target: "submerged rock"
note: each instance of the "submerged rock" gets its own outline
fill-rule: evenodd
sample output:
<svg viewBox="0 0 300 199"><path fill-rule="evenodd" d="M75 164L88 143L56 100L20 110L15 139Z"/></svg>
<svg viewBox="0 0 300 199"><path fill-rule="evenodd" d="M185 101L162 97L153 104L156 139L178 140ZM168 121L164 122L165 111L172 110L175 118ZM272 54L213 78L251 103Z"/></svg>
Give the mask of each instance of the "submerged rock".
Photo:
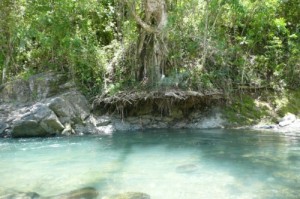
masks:
<svg viewBox="0 0 300 199"><path fill-rule="evenodd" d="M0 195L0 199L96 199L99 194L97 190L95 188L89 187L85 187L87 188L83 188L75 190L69 192L54 196L44 197L35 192L20 192L14 191L16 192L10 191L4 192L4 194Z"/></svg>
<svg viewBox="0 0 300 199"><path fill-rule="evenodd" d="M117 194L109 197L105 199L150 199L150 195L149 195L145 193L137 192L127 192L125 193Z"/></svg>
<svg viewBox="0 0 300 199"><path fill-rule="evenodd" d="M192 173L197 171L198 170L198 166L194 164L183 164L185 165L181 165L177 167L176 166L176 171L179 173Z"/></svg>
<svg viewBox="0 0 300 199"><path fill-rule="evenodd" d="M85 187L87 188L83 188L71 191L67 193L61 194L56 196L52 196L43 198L41 199L95 199L99 195L98 191L94 188L90 187Z"/></svg>
<svg viewBox="0 0 300 199"><path fill-rule="evenodd" d="M41 196L37 193L33 192L19 192L15 193L9 193L2 195L0 195L0 199L39 199L40 197Z"/></svg>

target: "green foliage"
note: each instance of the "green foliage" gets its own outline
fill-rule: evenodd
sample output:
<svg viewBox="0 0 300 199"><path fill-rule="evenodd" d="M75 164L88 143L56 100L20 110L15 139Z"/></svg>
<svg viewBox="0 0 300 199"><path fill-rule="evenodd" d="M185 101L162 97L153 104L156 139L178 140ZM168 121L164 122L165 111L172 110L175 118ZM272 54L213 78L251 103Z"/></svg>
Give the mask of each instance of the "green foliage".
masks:
<svg viewBox="0 0 300 199"><path fill-rule="evenodd" d="M278 120L286 115L286 114L291 113L296 115L300 115L300 104L299 100L300 96L300 90L299 88L296 90L288 90L281 92L276 92L264 91L259 94L255 95L247 94L237 95L231 98L231 104L224 109L224 115L230 123L238 126L243 125L251 125L259 123L259 122L274 123L278 122Z"/></svg>
<svg viewBox="0 0 300 199"><path fill-rule="evenodd" d="M255 102L254 98L248 95L242 95L240 96L232 99L233 103L224 110L224 114L226 118L231 123L239 126L242 125L250 125L258 123L262 119L266 116L269 115L267 107L262 106L262 107L258 106Z"/></svg>
<svg viewBox="0 0 300 199"><path fill-rule="evenodd" d="M5 26L10 38L13 38L13 50L12 60L15 62L10 62L9 73L13 76L21 72L21 77L29 71L41 72L47 70L61 71L68 72L70 77L75 78L86 92L99 92L102 86L106 62L107 60L106 53L103 48L114 39L113 21L111 5L104 1L90 1L86 0L80 1L71 1L67 0L57 1L48 1L44 0L38 1L15 1L5 0L6 4L0 8L11 15L11 21L1 21ZM0 62L2 69L9 50L7 42L7 36L0 40L1 45L5 44L0 57ZM16 14L14 9L19 12L21 10L20 14Z"/></svg>
<svg viewBox="0 0 300 199"><path fill-rule="evenodd" d="M296 90L290 90L288 93L284 93L279 96L275 101L278 109L278 112L279 116L283 117L284 116L288 113L292 113L296 115L299 115L300 113L300 100L299 102L300 96L300 89Z"/></svg>
<svg viewBox="0 0 300 199"><path fill-rule="evenodd" d="M16 76L18 79L29 80L29 78L35 74L37 73L31 69L27 69L29 70L25 70L17 74L19 75Z"/></svg>
<svg viewBox="0 0 300 199"><path fill-rule="evenodd" d="M279 90L286 88L298 88L300 84L300 26L299 22L300 14L300 2L296 0L283 1L277 0L256 1L250 0L234 0L230 1L218 0L185 0L181 1L166 1L168 10L168 24L164 32L166 40L161 42L165 44L167 55L162 70L166 76L154 84L155 88L178 88L204 91L219 90L230 93L243 87L268 88ZM123 89L136 88L142 88L148 82L138 78L141 64L136 57L141 28L132 15L128 5L124 1L96 0L83 0L79 1L61 0L26 0L1 0L0 5L0 72L7 75L1 77L2 83L18 75L28 79L28 75L48 70L66 72L70 78L74 78L85 92L92 96L104 90L113 93ZM129 2L136 2L136 11L141 18L145 17L140 6L143 0ZM151 42L148 37L145 42Z"/></svg>

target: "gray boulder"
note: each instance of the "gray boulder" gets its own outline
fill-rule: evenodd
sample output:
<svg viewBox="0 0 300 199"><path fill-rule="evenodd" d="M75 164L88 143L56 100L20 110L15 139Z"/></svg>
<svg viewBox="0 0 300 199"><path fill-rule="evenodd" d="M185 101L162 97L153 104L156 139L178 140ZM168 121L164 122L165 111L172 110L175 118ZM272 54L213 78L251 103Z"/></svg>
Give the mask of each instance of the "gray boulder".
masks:
<svg viewBox="0 0 300 199"><path fill-rule="evenodd" d="M76 90L76 86L73 81L69 81L65 75L52 72L48 72L35 75L26 80L18 80L12 81L0 86L0 137L8 136L17 137L47 136L60 134L71 135L69 134L80 133L73 130L79 127L87 132L97 132L97 130L93 124L89 122L90 110L89 104L85 97L80 92Z"/></svg>
<svg viewBox="0 0 300 199"><path fill-rule="evenodd" d="M52 110L51 110L44 104L38 103L32 106L24 108L14 112L11 116L14 120L12 122L12 132L11 130L12 137L38 137L49 136L61 133L64 127L59 120Z"/></svg>
<svg viewBox="0 0 300 199"><path fill-rule="evenodd" d="M60 96L54 98L49 101L48 106L58 117L63 124L69 123L73 120L77 121L76 120L77 117L75 111L70 103Z"/></svg>
<svg viewBox="0 0 300 199"><path fill-rule="evenodd" d="M0 137L4 137L5 135L5 130L9 127L8 124L5 123L0 121Z"/></svg>
<svg viewBox="0 0 300 199"><path fill-rule="evenodd" d="M40 125L45 131L46 129L46 132L53 134L59 134L64 128L64 127L59 120L56 115L52 112L49 116L41 120Z"/></svg>
<svg viewBox="0 0 300 199"><path fill-rule="evenodd" d="M33 76L29 78L28 83L30 89L31 95L31 99L32 101L44 99L48 98L63 92L64 91L65 91L61 85L62 85L66 84L67 80L66 76L62 74L59 74L51 72L46 72L48 73L41 73Z"/></svg>
<svg viewBox="0 0 300 199"><path fill-rule="evenodd" d="M1 121L0 122L0 135L1 133L1 132L5 130L8 126L7 124Z"/></svg>
<svg viewBox="0 0 300 199"><path fill-rule="evenodd" d="M1 86L0 87L0 102L9 103L25 103L45 99L64 92L67 90L71 90L75 85L67 81L68 79L63 74L59 74L51 72L43 73L30 77L29 80L18 79L7 83Z"/></svg>
<svg viewBox="0 0 300 199"><path fill-rule="evenodd" d="M9 82L1 86L0 91L0 103L3 102L8 103L15 102L19 102L24 103L29 101L31 95L28 83L27 81L19 79L11 82Z"/></svg>
<svg viewBox="0 0 300 199"><path fill-rule="evenodd" d="M47 136L47 131L40 126L37 121L31 120L20 120L22 121L17 121L12 128L12 136L17 138L20 137L32 137Z"/></svg>
<svg viewBox="0 0 300 199"><path fill-rule="evenodd" d="M73 91L62 95L63 98L71 104L74 111L77 117L78 116L81 120L85 120L90 114L90 109L89 104L87 100L82 94L77 91Z"/></svg>
<svg viewBox="0 0 300 199"><path fill-rule="evenodd" d="M90 110L88 102L84 96L80 93L77 91L72 91L54 98L49 101L48 104L49 108L57 115L62 123L71 123L71 124L84 122L83 121L90 115Z"/></svg>

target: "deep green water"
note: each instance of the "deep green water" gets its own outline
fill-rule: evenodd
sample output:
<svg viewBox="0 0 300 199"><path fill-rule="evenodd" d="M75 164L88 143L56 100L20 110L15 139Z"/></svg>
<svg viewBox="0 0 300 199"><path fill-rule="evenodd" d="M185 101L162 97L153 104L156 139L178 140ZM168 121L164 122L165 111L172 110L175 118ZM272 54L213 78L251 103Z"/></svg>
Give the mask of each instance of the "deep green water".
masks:
<svg viewBox="0 0 300 199"><path fill-rule="evenodd" d="M53 195L88 186L96 187L101 194L100 198L114 194L130 191L147 193L154 199L204 199L211 198L224 199L233 198L244 199L261 198L265 199L288 198L300 198L300 133L286 135L277 133L234 130L148 130L150 131L136 132L116 133L110 136L95 136L65 137L40 139L0 139L0 190L14 189L21 191L35 191L44 196Z"/></svg>

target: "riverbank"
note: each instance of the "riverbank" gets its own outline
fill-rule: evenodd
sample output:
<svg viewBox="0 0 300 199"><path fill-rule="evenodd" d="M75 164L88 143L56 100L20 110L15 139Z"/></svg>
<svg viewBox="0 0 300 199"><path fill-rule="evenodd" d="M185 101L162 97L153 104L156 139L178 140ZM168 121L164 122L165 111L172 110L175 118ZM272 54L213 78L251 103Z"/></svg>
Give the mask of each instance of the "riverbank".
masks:
<svg viewBox="0 0 300 199"><path fill-rule="evenodd" d="M49 72L32 76L26 80L20 79L10 82L0 87L0 137L40 137L62 135L109 134L115 131L124 131L150 129L178 129L182 128L191 129L222 128L250 128L256 130L269 130L286 132L291 131L300 131L300 120L296 118L299 112L298 101L293 101L298 95L298 91L283 99L264 93L253 95L243 95L237 94L235 98L226 97L221 91L207 92L185 91L173 89L163 90L117 92L113 94L104 93L89 101L80 91L72 80L62 74Z"/></svg>
<svg viewBox="0 0 300 199"><path fill-rule="evenodd" d="M102 94L89 103L87 99L79 90L74 83L62 74L48 72L32 76L28 80L20 79L13 81L1 86L0 93L0 133L1 137L41 137L58 135L89 134L107 134L117 131L140 130L144 129L181 128L223 128L227 122L223 119L220 109L224 99L222 93L217 92L213 93L204 93L188 91L171 90L165 91L137 92L121 92L111 95Z"/></svg>

